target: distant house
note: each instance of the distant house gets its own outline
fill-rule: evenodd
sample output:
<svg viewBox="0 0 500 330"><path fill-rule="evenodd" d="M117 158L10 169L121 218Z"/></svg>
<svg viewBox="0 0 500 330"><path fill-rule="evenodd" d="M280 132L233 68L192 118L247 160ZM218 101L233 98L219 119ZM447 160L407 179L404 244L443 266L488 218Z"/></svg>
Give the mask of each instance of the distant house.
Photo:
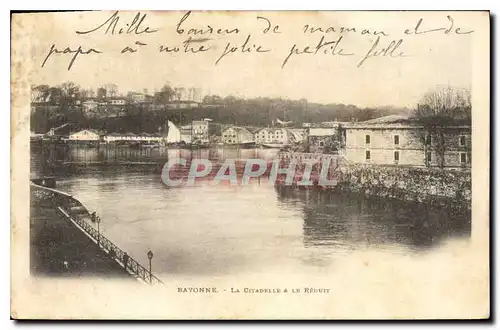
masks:
<svg viewBox="0 0 500 330"><path fill-rule="evenodd" d="M245 144L254 142L254 135L247 128L241 127L233 126L235 127L230 127L225 129L222 133L222 143L230 145Z"/></svg>
<svg viewBox="0 0 500 330"><path fill-rule="evenodd" d="M210 137L215 134L216 129L216 125L212 121L211 119L206 118L201 120L192 121L191 128L192 141L200 141L204 143L208 143L210 141Z"/></svg>
<svg viewBox="0 0 500 330"><path fill-rule="evenodd" d="M306 146L306 150L313 153L335 153L342 144L341 132L341 128L340 124L335 125L312 125L303 129L303 139ZM323 127L316 127L321 126Z"/></svg>
<svg viewBox="0 0 500 330"><path fill-rule="evenodd" d="M180 129L180 136L181 142L187 143L191 143L192 141L191 129L187 130L188 129Z"/></svg>
<svg viewBox="0 0 500 330"><path fill-rule="evenodd" d="M348 160L357 163L389 165L444 167L470 167L471 141L471 126L453 126L441 127L434 132L430 132L417 123L403 116L392 115L371 120L344 125L346 142L345 149L345 155Z"/></svg>
<svg viewBox="0 0 500 330"><path fill-rule="evenodd" d="M286 144L290 143L291 138L292 138L290 130L287 128L263 128L256 132L254 136L256 144L267 144L265 143L274 144Z"/></svg>
<svg viewBox="0 0 500 330"><path fill-rule="evenodd" d="M171 101L165 104L165 108L170 109L181 109L196 108L200 107L200 103L194 101L184 100L179 100L177 101Z"/></svg>
<svg viewBox="0 0 500 330"><path fill-rule="evenodd" d="M149 95L142 93L132 92L127 95L132 103L144 103L148 101L150 97Z"/></svg>
<svg viewBox="0 0 500 330"><path fill-rule="evenodd" d="M100 134L94 131L90 130L85 129L87 130L83 130L70 134L68 140L71 141L100 141Z"/></svg>
<svg viewBox="0 0 500 330"><path fill-rule="evenodd" d="M108 100L108 104L111 105L125 105L127 103L126 99L122 98L109 98Z"/></svg>
<svg viewBox="0 0 500 330"><path fill-rule="evenodd" d="M210 122L201 120L202 121L192 121L192 139L193 141L198 140L205 142L209 140L209 123Z"/></svg>
<svg viewBox="0 0 500 330"><path fill-rule="evenodd" d="M93 99L88 99L82 102L82 107L83 105L84 110L87 109L92 110L96 108L100 103Z"/></svg>
<svg viewBox="0 0 500 330"><path fill-rule="evenodd" d="M93 99L89 99L82 102L82 108L85 114L89 114L95 112L100 104L100 103Z"/></svg>
<svg viewBox="0 0 500 330"><path fill-rule="evenodd" d="M291 128L289 130L292 136L292 138L291 140L295 142L303 142L304 140L304 129L300 128Z"/></svg>

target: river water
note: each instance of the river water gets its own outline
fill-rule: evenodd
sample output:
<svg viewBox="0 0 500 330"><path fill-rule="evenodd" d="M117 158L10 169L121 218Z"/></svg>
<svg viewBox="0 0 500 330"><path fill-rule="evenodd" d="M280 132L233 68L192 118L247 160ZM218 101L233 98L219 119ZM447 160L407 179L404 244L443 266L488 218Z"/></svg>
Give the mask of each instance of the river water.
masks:
<svg viewBox="0 0 500 330"><path fill-rule="evenodd" d="M153 273L164 279L177 276L219 276L245 274L263 270L273 271L289 265L306 272L327 267L336 256L347 256L358 249L381 250L391 255L405 255L429 253L440 244L457 237L470 238L470 215L454 214L442 209L433 209L423 205L390 201L370 200L354 195L340 195L329 192L275 187L264 179L245 186L237 186L221 183L215 186L209 181L198 182L195 186L167 187L161 180L160 169L170 157L194 158L198 157L220 162L227 158L244 160L250 158L272 159L278 151L270 149L235 149L223 148L200 150L157 149L137 150L126 148L43 148L32 146L31 171L32 178L44 175L56 176L57 188L73 195L92 211L96 211L102 217L101 232L117 245L145 266L148 262L146 252L150 249L154 252Z"/></svg>

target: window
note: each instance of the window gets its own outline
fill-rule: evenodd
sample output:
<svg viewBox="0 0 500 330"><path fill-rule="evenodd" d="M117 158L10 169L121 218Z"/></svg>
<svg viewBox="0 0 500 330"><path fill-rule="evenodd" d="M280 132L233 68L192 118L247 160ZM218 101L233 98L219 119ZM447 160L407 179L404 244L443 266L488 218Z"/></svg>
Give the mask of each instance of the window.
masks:
<svg viewBox="0 0 500 330"><path fill-rule="evenodd" d="M466 137L464 136L460 136L459 141L459 145L461 146L465 146L466 142Z"/></svg>
<svg viewBox="0 0 500 330"><path fill-rule="evenodd" d="M426 157L427 162L430 163L432 160L432 152L427 152Z"/></svg>
<svg viewBox="0 0 500 330"><path fill-rule="evenodd" d="M425 142L426 145L431 145L432 139L430 134L429 133L426 137Z"/></svg>
<svg viewBox="0 0 500 330"><path fill-rule="evenodd" d="M399 152L400 151L394 151L394 161L397 162L399 161L399 155L400 157Z"/></svg>
<svg viewBox="0 0 500 330"><path fill-rule="evenodd" d="M319 141L319 146L324 146L324 142L322 140L320 143Z"/></svg>
<svg viewBox="0 0 500 330"><path fill-rule="evenodd" d="M366 135L365 138L365 142L366 144L370 144L370 135Z"/></svg>
<svg viewBox="0 0 500 330"><path fill-rule="evenodd" d="M394 143L395 145L399 145L399 135L394 135Z"/></svg>
<svg viewBox="0 0 500 330"><path fill-rule="evenodd" d="M371 154L369 150L368 149L365 153L365 158L366 160L370 160L371 156Z"/></svg>
<svg viewBox="0 0 500 330"><path fill-rule="evenodd" d="M467 154L465 153L460 153L460 163L464 164L465 163L467 162Z"/></svg>

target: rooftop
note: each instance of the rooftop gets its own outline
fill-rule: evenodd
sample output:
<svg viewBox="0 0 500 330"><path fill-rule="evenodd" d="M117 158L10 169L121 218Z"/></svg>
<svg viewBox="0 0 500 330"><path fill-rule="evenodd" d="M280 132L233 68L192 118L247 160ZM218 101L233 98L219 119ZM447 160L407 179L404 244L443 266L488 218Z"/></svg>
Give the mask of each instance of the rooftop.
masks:
<svg viewBox="0 0 500 330"><path fill-rule="evenodd" d="M397 123L409 123L411 119L407 116L399 115L387 115L389 116L385 116L361 122L358 123L363 124L387 124L392 123L390 124Z"/></svg>

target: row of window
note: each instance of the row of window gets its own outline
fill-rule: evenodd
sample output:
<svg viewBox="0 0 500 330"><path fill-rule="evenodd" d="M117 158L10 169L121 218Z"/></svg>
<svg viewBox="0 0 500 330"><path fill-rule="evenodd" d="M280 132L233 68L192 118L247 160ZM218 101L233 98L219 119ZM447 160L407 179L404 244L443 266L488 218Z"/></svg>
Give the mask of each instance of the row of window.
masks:
<svg viewBox="0 0 500 330"><path fill-rule="evenodd" d="M467 153L463 152L460 152L460 163L467 163ZM394 151L393 156L393 158L394 162L399 162L400 158L400 151ZM365 153L365 158L366 160L370 160L371 158L371 152L370 150L366 150ZM427 152L426 157L427 162L429 162L429 164L432 160L432 152Z"/></svg>
<svg viewBox="0 0 500 330"><path fill-rule="evenodd" d="M461 146L465 146L466 144L466 136L462 136L459 136L459 145ZM394 135L393 138L394 145L399 145L400 143L400 136L398 135ZM426 145L430 145L432 142L432 137L431 135L427 135L425 141ZM365 138L365 144L370 144L371 142L371 137L370 135L366 135Z"/></svg>

